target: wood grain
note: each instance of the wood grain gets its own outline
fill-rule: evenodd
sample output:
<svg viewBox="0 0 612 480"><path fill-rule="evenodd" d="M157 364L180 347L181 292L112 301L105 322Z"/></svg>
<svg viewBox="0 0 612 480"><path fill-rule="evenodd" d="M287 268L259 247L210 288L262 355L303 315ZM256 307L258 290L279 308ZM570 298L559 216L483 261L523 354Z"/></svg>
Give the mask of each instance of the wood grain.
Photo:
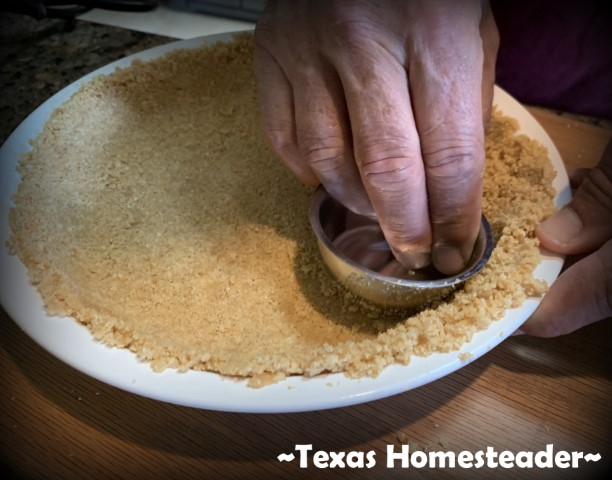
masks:
<svg viewBox="0 0 612 480"><path fill-rule="evenodd" d="M524 336L512 337L483 357L439 381L393 397L353 407L317 412L275 415L250 415L206 411L166 404L121 391L82 374L53 357L27 337L2 310L0 321L0 412L0 462L17 478L97 479L102 478L221 478L225 479L326 477L333 478L518 478L522 479L595 478L610 467L612 421L610 399L612 395L611 354L611 321L603 321L568 336L552 339L541 339ZM551 442L554 448L602 454L600 462L568 470L472 469L405 470L385 468L385 449L392 444L399 448L401 443L428 450L479 451L491 446L501 450L541 450ZM534 108L530 109L553 138L569 168L595 166L612 131ZM315 450L376 452L377 465L373 469L345 470L300 469L297 462L279 463L276 455L293 451L296 444L312 444Z"/></svg>

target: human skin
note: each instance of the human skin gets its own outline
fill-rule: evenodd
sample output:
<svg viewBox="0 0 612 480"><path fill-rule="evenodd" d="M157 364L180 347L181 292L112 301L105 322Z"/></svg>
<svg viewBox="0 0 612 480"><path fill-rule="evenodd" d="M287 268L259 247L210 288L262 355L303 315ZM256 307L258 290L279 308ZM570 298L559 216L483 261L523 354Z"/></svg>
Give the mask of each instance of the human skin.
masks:
<svg viewBox="0 0 612 480"><path fill-rule="evenodd" d="M301 0L289 2L271 0L257 25L255 36L255 63L264 129L272 148L298 178L308 184L323 184L329 193L357 214L376 216L396 258L407 268L421 268L432 262L443 273L452 274L462 269L470 256L480 226L485 125L490 117L498 36L488 3L474 0L414 0L375 2L363 0Z"/></svg>
<svg viewBox="0 0 612 480"><path fill-rule="evenodd" d="M264 128L272 148L298 178L308 184L322 184L335 197L358 214L376 215L397 259L407 268L420 268L432 261L440 271L451 274L461 269L471 252L480 222L484 154L483 131L490 116L498 38L496 26L486 1L434 1L370 2L363 0L302 0L287 2L271 0L255 31L255 56ZM543 246L554 252L581 257L559 277L529 320L520 328L524 333L547 337L568 333L612 314L612 147L608 147L599 165L589 173L581 172L573 177L579 187L572 203L536 228L536 233Z"/></svg>
<svg viewBox="0 0 612 480"><path fill-rule="evenodd" d="M574 261L558 278L553 284L534 313L520 329L524 333L536 336L551 337L570 333L586 325L612 316L612 141L610 141L598 165L589 172L580 171L572 176L573 183L577 188L574 197L567 205L537 227L536 234L543 246L551 251L571 256L570 261Z"/></svg>

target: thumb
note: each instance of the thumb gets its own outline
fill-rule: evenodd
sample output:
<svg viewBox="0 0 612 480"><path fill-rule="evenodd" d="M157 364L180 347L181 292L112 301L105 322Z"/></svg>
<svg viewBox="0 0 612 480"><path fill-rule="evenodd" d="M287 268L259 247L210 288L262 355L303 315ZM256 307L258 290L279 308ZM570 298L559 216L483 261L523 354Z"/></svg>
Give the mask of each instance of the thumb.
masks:
<svg viewBox="0 0 612 480"><path fill-rule="evenodd" d="M547 337L569 333L584 326L612 315L612 141L607 147L599 163L581 183L573 199L564 207L536 228L536 233L542 245L549 250L568 255L573 255L593 253L567 268L552 285L550 291L545 295L537 309L521 328L523 332L533 335Z"/></svg>
<svg viewBox="0 0 612 480"><path fill-rule="evenodd" d="M599 250L569 267L553 284L534 313L520 328L525 334L544 337L551 337L570 333L584 326L606 318L612 315L612 240L608 240Z"/></svg>
<svg viewBox="0 0 612 480"><path fill-rule="evenodd" d="M612 141L607 147L599 163L581 183L574 197L567 205L545 221L536 228L536 233L542 245L552 251L568 255L583 254L591 252L602 246L608 239L612 238Z"/></svg>

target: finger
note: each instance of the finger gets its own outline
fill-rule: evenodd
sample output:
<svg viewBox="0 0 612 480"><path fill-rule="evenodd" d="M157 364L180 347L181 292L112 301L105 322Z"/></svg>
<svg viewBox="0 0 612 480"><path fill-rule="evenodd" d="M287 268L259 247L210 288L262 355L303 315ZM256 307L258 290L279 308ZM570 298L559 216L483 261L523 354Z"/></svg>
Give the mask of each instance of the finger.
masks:
<svg viewBox="0 0 612 480"><path fill-rule="evenodd" d="M484 57L483 64L482 95L482 105L483 123L486 131L491 120L495 78L496 59L499 46L499 35L489 2L487 2L483 9L483 13L480 25L480 35L482 40Z"/></svg>
<svg viewBox="0 0 612 480"><path fill-rule="evenodd" d="M523 332L534 336L551 337L569 333L596 321L612 316L612 240L609 240L597 251L568 268L553 284L549 292L545 295L537 309L521 328Z"/></svg>
<svg viewBox="0 0 612 480"><path fill-rule="evenodd" d="M265 48L256 45L254 56L254 66L258 84L258 91L260 106L260 111L265 135L272 149L295 175L304 183L315 185L319 183L318 178L303 159L299 151L297 142L293 95L291 86L284 72L273 56Z"/></svg>
<svg viewBox="0 0 612 480"><path fill-rule="evenodd" d="M396 258L407 268L421 268L430 263L431 230L428 211L425 178L418 137L410 104L406 73L401 60L391 54L388 49L372 42L366 44L358 38L345 47L350 49L350 55L342 55L335 59L346 97L353 139L354 153L361 177L367 193L378 216L384 234ZM372 69L372 63L377 63L380 68ZM351 58L350 64L344 58Z"/></svg>
<svg viewBox="0 0 612 480"><path fill-rule="evenodd" d="M545 221L536 228L536 233L542 245L549 250L569 255L588 253L598 248L605 242L612 237L612 140L608 145L598 165L589 172L580 185L571 201L567 205Z"/></svg>
<svg viewBox="0 0 612 480"><path fill-rule="evenodd" d="M462 8L457 12L446 12L453 20L452 26L439 20L436 28L429 28L426 38L427 45L435 45L409 63L411 95L426 173L430 215L433 231L433 262L437 269L446 274L456 273L464 267L471 256L480 225L481 214L482 178L484 163L484 134L482 106L483 48L478 27L480 11L473 11L461 4Z"/></svg>
<svg viewBox="0 0 612 480"><path fill-rule="evenodd" d="M303 69L291 80L294 87L295 116L298 148L303 159L331 195L355 213L372 217L374 212L360 177L353 155L349 121L340 81L335 71L322 61L312 60L308 69Z"/></svg>
<svg viewBox="0 0 612 480"><path fill-rule="evenodd" d="M579 168L569 173L569 179L571 188L576 189L580 186L585 179L589 176L591 169L589 168Z"/></svg>

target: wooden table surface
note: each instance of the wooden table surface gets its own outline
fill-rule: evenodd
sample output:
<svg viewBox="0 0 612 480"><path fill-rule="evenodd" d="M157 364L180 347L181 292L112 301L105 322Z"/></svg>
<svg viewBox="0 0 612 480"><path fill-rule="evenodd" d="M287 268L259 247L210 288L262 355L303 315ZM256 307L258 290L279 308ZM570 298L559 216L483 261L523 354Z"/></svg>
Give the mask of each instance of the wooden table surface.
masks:
<svg viewBox="0 0 612 480"><path fill-rule="evenodd" d="M224 413L194 409L159 402L128 393L90 378L50 355L24 334L2 310L0 321L0 413L0 460L15 478L152 478L331 478L595 478L610 466L612 422L611 321L603 321L568 336L554 339L541 339L524 336L511 337L494 350L456 372L426 386L382 400L351 407L308 413L268 415ZM401 444L425 450L479 451L491 446L499 451L542 450L550 443L557 450L602 454L600 462L584 464L579 469L437 469L387 469L385 463L387 444L399 450ZM530 109L553 138L569 168L595 165L612 131L534 108ZM370 469L300 469L298 461L279 463L278 454L292 452L296 444L312 444L314 450L376 452L377 465Z"/></svg>

